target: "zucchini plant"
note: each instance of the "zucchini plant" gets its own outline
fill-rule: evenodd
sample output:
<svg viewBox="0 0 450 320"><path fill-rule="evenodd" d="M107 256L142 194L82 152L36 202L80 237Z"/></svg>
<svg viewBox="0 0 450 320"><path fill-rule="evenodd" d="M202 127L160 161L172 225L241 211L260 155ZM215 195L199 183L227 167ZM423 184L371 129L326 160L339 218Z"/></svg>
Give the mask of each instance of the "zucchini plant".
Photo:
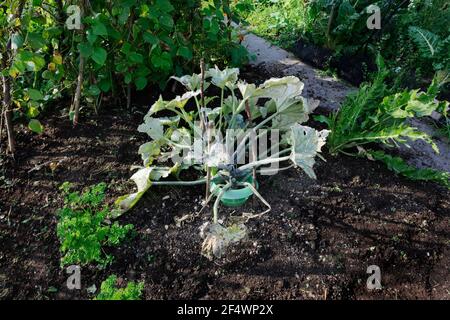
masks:
<svg viewBox="0 0 450 320"><path fill-rule="evenodd" d="M186 88L186 93L166 102L162 97L152 105L138 131L146 134L152 139L140 147L138 151L144 163L131 178L136 184L137 192L123 196L116 201L117 208L113 212L113 216L117 217L132 208L152 185L166 185L189 186L206 184L206 191L205 205L215 197L213 208L213 221L203 226L201 233L205 239L203 253L209 257L221 255L228 244L238 241L245 235L245 225L233 225L226 227L219 223L219 204L229 192L245 188L248 192L243 201L253 194L259 198L268 208L263 214L270 211L270 204L258 193L256 174L274 174L280 169L264 166L289 162L293 166L302 168L310 178L316 178L314 171L315 157L319 154L329 132L328 130L317 131L301 124L308 120L309 115L320 103L315 100L308 100L301 96L304 85L297 77L271 78L259 86L238 80L239 69L220 69L216 67L196 74L173 78ZM194 168L199 172L198 179L190 181L179 180L180 172L189 168ZM266 148L261 146L261 141L266 142ZM164 180L171 176L179 179ZM217 95L209 94L217 91Z"/></svg>

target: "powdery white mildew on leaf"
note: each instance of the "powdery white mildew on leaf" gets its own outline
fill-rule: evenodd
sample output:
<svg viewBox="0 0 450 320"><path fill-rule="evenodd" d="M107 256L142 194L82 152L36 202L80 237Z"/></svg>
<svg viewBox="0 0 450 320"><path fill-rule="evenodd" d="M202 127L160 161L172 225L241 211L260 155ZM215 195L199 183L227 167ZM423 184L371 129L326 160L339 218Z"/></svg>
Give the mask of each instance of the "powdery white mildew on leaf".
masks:
<svg viewBox="0 0 450 320"><path fill-rule="evenodd" d="M226 87L233 88L234 88L235 85L238 79L239 73L239 69L237 68L227 68L223 70L220 70L216 65L215 68L212 68L207 71L206 74L207 77L211 77L211 82L216 86L222 89Z"/></svg>
<svg viewBox="0 0 450 320"><path fill-rule="evenodd" d="M138 131L144 133L148 134L153 140L158 140L164 137L164 130L163 125L160 119L150 117L145 119L145 122L138 127Z"/></svg>
<svg viewBox="0 0 450 320"><path fill-rule="evenodd" d="M313 170L316 155L321 152L322 147L325 145L327 136L331 132L327 130L318 131L309 127L296 124L291 127L291 134L290 141L292 148L291 161L297 166L301 167L311 178L316 179L316 176Z"/></svg>
<svg viewBox="0 0 450 320"><path fill-rule="evenodd" d="M207 222L201 226L200 231L200 235L204 240L202 247L202 254L206 257L211 260L215 257L215 258L219 258L223 256L230 245L235 244L239 242L246 237L247 233L247 227L243 224L235 224L228 227L225 227L217 223Z"/></svg>
<svg viewBox="0 0 450 320"><path fill-rule="evenodd" d="M116 218L129 210L138 202L143 195L150 187L153 181L157 181L162 178L166 178L173 172L177 170L179 166L175 165L174 167L141 167L130 179L134 181L137 187L138 191L135 193L125 195L117 199L115 203L116 205L116 209L112 210L110 215L112 218Z"/></svg>
<svg viewBox="0 0 450 320"><path fill-rule="evenodd" d="M278 111L282 111L297 102L295 101L299 99L304 87L304 83L300 81L298 77L292 76L288 76L283 78L272 78L266 81L255 91L255 95L259 97L266 98L271 98L275 103Z"/></svg>
<svg viewBox="0 0 450 320"><path fill-rule="evenodd" d="M318 106L320 102L318 100L306 99L300 96L300 100L282 111L278 116L273 119L272 128L277 129L289 129L293 125L297 123L303 123L309 120L309 114L313 112Z"/></svg>
<svg viewBox="0 0 450 320"><path fill-rule="evenodd" d="M179 82L187 88L188 90L193 91L199 90L201 86L201 75L197 74L193 74L191 77L191 75L187 75L180 77L172 76L171 79L173 79Z"/></svg>

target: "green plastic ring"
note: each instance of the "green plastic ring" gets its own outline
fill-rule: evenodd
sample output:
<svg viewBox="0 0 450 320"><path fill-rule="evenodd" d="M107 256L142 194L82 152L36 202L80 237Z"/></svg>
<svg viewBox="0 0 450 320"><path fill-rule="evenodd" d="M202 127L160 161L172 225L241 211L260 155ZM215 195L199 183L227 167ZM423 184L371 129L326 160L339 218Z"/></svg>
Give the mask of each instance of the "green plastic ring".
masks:
<svg viewBox="0 0 450 320"><path fill-rule="evenodd" d="M238 189L228 189L223 195L221 199L222 204L228 207L237 207L241 206L253 195L253 191L248 187L243 187ZM223 186L216 184L213 178L210 184L211 191L214 195L218 196ZM253 183L253 178L251 174L244 182ZM258 188L258 184L259 183L255 182L256 188Z"/></svg>

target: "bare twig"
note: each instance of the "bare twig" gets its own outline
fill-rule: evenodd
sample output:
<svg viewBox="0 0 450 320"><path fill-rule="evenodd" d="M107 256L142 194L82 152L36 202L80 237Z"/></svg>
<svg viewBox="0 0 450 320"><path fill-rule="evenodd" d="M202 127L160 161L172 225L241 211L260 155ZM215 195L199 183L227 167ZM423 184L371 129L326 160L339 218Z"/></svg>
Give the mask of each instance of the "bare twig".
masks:
<svg viewBox="0 0 450 320"><path fill-rule="evenodd" d="M73 125L75 126L78 124L81 95L81 91L83 82L84 64L84 57L83 57L80 52L79 63L79 71L77 81L77 85L75 94L73 102L73 109L74 113L73 120Z"/></svg>
<svg viewBox="0 0 450 320"><path fill-rule="evenodd" d="M77 81L77 85L75 95L73 101L73 113L74 111L73 120L73 126L76 126L78 123L81 98L81 91L83 83L84 66L85 60L80 51L79 60L79 68ZM81 15L83 15L84 9L84 1L80 1L81 9ZM82 25L81 26L81 33L84 34L84 29Z"/></svg>
<svg viewBox="0 0 450 320"><path fill-rule="evenodd" d="M130 82L127 86L127 110L131 110L131 84Z"/></svg>
<svg viewBox="0 0 450 320"><path fill-rule="evenodd" d="M2 106L0 114L0 153L2 153L3 149L1 142L3 139L3 130L4 122L3 124L4 117L4 113L3 106Z"/></svg>
<svg viewBox="0 0 450 320"><path fill-rule="evenodd" d="M12 87L11 82L11 77L8 75L2 74L3 90L3 113L7 133L8 137L8 150L14 157L15 149L15 141L13 124L12 119L12 108L11 91ZM12 58L12 40L10 36L6 45L5 51L2 55L1 68L3 70L7 69ZM25 0L21 0L18 7L17 12L12 18L13 20L19 17L20 19L25 4Z"/></svg>

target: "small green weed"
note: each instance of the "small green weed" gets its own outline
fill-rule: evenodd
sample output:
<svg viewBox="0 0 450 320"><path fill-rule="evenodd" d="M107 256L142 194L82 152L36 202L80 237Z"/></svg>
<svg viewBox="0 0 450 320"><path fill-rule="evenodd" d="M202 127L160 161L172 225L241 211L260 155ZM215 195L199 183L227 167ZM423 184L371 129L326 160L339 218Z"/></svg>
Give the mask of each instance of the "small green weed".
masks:
<svg viewBox="0 0 450 320"><path fill-rule="evenodd" d="M129 282L125 288L117 288L117 275L110 275L106 280L102 282L100 292L93 300L141 300L142 291L144 288L144 283L142 282L137 283L133 282Z"/></svg>
<svg viewBox="0 0 450 320"><path fill-rule="evenodd" d="M127 235L134 225L129 224L122 227L117 221L113 224L109 224L106 218L109 212L109 208L102 205L105 195L106 183L101 183L91 187L81 194L79 192L73 191L70 183L66 182L60 188L65 196L65 206L58 211L58 217L57 234L61 244L60 250L62 254L61 265L76 264L84 265L91 262L95 262L103 267L109 264L113 261L113 256L104 253L103 246L117 246Z"/></svg>

